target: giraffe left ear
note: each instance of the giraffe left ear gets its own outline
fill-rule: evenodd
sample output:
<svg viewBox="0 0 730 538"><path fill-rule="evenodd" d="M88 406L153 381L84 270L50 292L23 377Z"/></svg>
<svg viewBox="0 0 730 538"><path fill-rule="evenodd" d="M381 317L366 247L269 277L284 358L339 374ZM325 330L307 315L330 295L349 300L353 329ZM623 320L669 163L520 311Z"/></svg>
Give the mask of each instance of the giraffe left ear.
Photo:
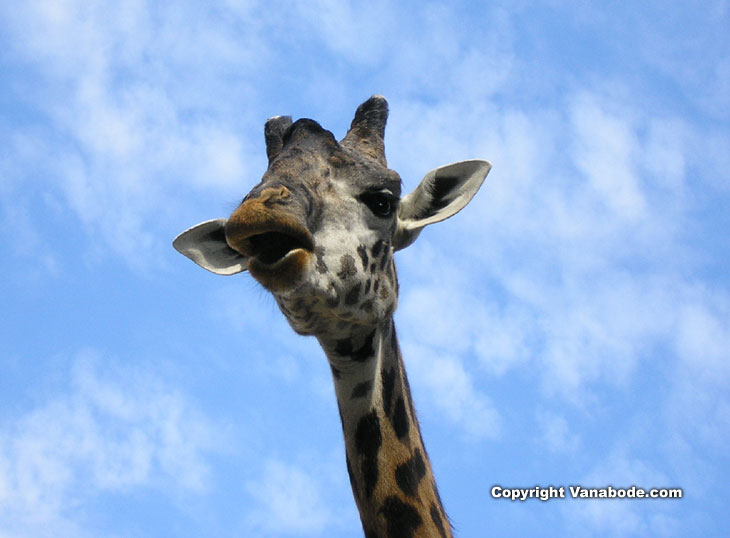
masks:
<svg viewBox="0 0 730 538"><path fill-rule="evenodd" d="M221 218L203 222L179 234L173 241L173 247L179 252L190 259L201 267L216 274L223 275L232 275L243 271L247 269L248 258L231 248L225 240L225 229L226 219Z"/></svg>
<svg viewBox="0 0 730 538"><path fill-rule="evenodd" d="M395 250L403 249L413 243L425 226L447 219L455 214L468 204L481 186L492 166L489 162L481 160L467 160L443 166L429 172L414 191L402 198L399 205L397 227L392 243Z"/></svg>

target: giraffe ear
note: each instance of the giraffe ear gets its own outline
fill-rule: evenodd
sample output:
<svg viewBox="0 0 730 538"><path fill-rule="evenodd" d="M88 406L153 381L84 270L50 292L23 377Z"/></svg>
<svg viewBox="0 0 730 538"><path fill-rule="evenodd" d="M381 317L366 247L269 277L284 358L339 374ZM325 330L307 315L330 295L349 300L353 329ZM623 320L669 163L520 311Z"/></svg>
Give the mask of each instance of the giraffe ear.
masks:
<svg viewBox="0 0 730 538"><path fill-rule="evenodd" d="M248 258L242 255L227 244L224 229L227 219L216 219L201 223L179 234L173 241L173 247L179 252L190 259L201 267L216 274L223 275L230 275L244 271L247 267Z"/></svg>
<svg viewBox="0 0 730 538"><path fill-rule="evenodd" d="M395 250L403 249L413 243L425 226L447 219L462 209L474 197L492 166L489 162L481 160L467 160L443 166L429 172L414 191L402 198L399 205L397 227L392 243Z"/></svg>

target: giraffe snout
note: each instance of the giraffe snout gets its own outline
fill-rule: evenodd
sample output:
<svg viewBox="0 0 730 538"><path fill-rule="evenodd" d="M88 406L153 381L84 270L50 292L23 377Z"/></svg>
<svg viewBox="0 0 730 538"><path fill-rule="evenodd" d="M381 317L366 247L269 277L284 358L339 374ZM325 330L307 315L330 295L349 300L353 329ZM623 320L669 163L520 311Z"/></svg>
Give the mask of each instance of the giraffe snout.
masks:
<svg viewBox="0 0 730 538"><path fill-rule="evenodd" d="M299 206L288 188L282 185L264 188L257 196L249 196L233 213L227 221L225 227L225 238L230 247L249 258L248 267L250 274L271 291L282 290L296 283L305 273L314 248L312 235L307 228Z"/></svg>
<svg viewBox="0 0 730 538"><path fill-rule="evenodd" d="M285 201L291 197L291 193L287 187L283 186L271 187L264 189L259 197L262 203L268 206Z"/></svg>
<svg viewBox="0 0 730 538"><path fill-rule="evenodd" d="M268 207L272 207L277 204L285 204L291 201L291 191L285 185L280 185L278 186L268 186L260 190L256 188L247 195L243 201L243 204L250 203L258 203L263 204Z"/></svg>

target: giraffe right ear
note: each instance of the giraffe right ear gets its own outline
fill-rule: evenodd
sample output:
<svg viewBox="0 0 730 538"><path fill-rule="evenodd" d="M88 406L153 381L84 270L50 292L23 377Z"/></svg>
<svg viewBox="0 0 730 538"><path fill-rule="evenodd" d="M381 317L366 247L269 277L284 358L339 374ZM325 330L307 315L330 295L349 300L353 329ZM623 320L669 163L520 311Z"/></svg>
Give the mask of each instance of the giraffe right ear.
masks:
<svg viewBox="0 0 730 538"><path fill-rule="evenodd" d="M190 259L201 267L216 274L223 275L232 275L243 271L247 269L248 258L231 248L226 242L224 229L227 219L214 219L199 224L181 233L173 241L173 247L179 252Z"/></svg>
<svg viewBox="0 0 730 538"><path fill-rule="evenodd" d="M490 162L479 160L467 160L443 166L429 172L414 191L402 198L399 205L397 228L392 241L395 250L403 249L413 243L425 226L447 219L455 214L468 204L481 186L491 167Z"/></svg>

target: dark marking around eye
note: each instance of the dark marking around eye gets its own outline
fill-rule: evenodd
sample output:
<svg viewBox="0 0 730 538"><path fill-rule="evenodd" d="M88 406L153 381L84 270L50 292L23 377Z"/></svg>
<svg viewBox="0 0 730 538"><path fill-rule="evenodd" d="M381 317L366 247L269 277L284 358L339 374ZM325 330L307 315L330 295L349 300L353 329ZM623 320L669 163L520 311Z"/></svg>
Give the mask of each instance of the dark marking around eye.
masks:
<svg viewBox="0 0 730 538"><path fill-rule="evenodd" d="M398 200L395 196L387 192L375 191L373 192L364 192L359 197L360 201L366 205L375 216L382 218L386 218L391 216L397 207Z"/></svg>

